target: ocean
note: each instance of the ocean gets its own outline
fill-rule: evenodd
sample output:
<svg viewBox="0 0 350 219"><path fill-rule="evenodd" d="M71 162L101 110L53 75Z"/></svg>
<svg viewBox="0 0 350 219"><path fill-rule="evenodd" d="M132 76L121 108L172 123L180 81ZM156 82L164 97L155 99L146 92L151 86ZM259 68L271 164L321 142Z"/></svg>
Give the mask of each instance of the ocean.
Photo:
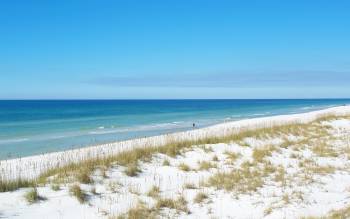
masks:
<svg viewBox="0 0 350 219"><path fill-rule="evenodd" d="M306 112L338 105L350 104L350 99L318 99L254 100L247 100L4 100L0 101L0 159L7 159L58 151L135 138L162 134L193 129L193 123L198 128L204 127L223 122L258 117Z"/></svg>

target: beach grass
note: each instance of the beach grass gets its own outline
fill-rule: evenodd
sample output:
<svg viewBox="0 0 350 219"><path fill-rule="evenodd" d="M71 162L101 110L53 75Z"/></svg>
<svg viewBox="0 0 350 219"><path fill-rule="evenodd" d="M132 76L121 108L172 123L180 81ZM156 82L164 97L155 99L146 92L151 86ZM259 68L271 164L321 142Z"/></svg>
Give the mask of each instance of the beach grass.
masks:
<svg viewBox="0 0 350 219"><path fill-rule="evenodd" d="M28 180L19 179L15 180L3 180L5 181L0 180L0 192L4 192L13 191L19 188L35 187L33 186L37 185L37 182L34 180Z"/></svg>
<svg viewBox="0 0 350 219"><path fill-rule="evenodd" d="M62 188L61 193L69 187L69 193L82 204L88 203L84 206L93 206L95 198L99 199L107 197L113 208L100 210L111 218L155 218L167 215L183 215L191 212L198 217L198 208L207 208L207 215L218 210L212 207L211 203L218 203L218 197L222 198L226 193L230 200L240 202L244 196L254 197L258 203L260 197L266 195L274 199L262 207L263 216L271 215L299 202L307 201L309 189L317 185L322 187L322 179L330 179L336 175L345 173L347 167L335 164L334 160L346 159L348 148L345 128L338 129L347 121L333 121L334 118L340 120L345 117L338 116L330 119L318 120L304 124L300 123L269 127L259 127L253 130L244 130L238 133L233 132L221 137L212 137L204 136L200 139L191 141L175 141L158 146L146 145L128 150L112 155L90 159L56 168L52 168L34 181L27 187L37 186L40 191L46 191L40 186L51 186L52 192L57 191L54 187ZM327 212L336 216L346 214L346 209L333 210L328 208ZM50 200L51 196L45 195Z"/></svg>
<svg viewBox="0 0 350 219"><path fill-rule="evenodd" d="M124 173L128 176L133 177L138 175L141 171L138 165L139 164L132 162L134 163L131 163L127 165L125 170Z"/></svg>
<svg viewBox="0 0 350 219"><path fill-rule="evenodd" d="M145 203L141 201L139 201L135 206L131 208L124 214L113 217L113 216L109 218L112 219L141 219L145 218L150 219L156 218L156 214L158 213L154 209L147 207Z"/></svg>
<svg viewBox="0 0 350 219"><path fill-rule="evenodd" d="M84 203L86 201L87 197L87 195L85 193L78 184L75 184L69 188L69 190L72 196L76 197L76 198L80 203Z"/></svg>
<svg viewBox="0 0 350 219"><path fill-rule="evenodd" d="M199 194L198 192L194 199L194 202L200 204L198 203L202 203L204 200L208 199L208 195L207 194L203 192L199 192Z"/></svg>
<svg viewBox="0 0 350 219"><path fill-rule="evenodd" d="M40 197L38 193L37 188L34 187L24 194L24 197L29 204L32 204L36 202L40 199Z"/></svg>
<svg viewBox="0 0 350 219"><path fill-rule="evenodd" d="M140 172L137 165L138 162L146 162L150 160L154 154L161 153L171 157L175 157L181 154L183 149L192 147L194 145L203 145L221 143L239 142L247 138L262 138L268 136L273 137L281 134L285 134L298 136L308 132L313 126L304 123L294 122L294 124L266 124L259 127L246 129L242 128L239 132L233 131L222 136L203 136L195 140L177 140L163 145L153 146L146 145L121 152L115 155L106 156L88 159L74 163L64 165L61 167L51 168L36 178L32 180L14 179L16 180L0 180L0 192L12 191L19 188L36 186L48 183L54 178L56 182L70 182L73 178L82 183L91 183L90 175L97 169L102 167L107 168L117 164L126 167L126 175L135 176ZM256 161L261 162L267 156L271 155L274 147L270 147L262 149L256 149L253 156ZM324 154L325 156L334 155L328 148L319 146L314 149L314 152ZM345 116L335 116L328 115L318 118L312 123L319 123L326 120L343 118ZM233 161L237 156L230 155ZM245 171L244 174L256 174ZM189 169L180 167L185 171L189 171ZM234 175L238 173L230 173Z"/></svg>
<svg viewBox="0 0 350 219"><path fill-rule="evenodd" d="M147 195L150 197L151 197L155 198L159 196L160 190L158 186L154 186L148 191Z"/></svg>
<svg viewBox="0 0 350 219"><path fill-rule="evenodd" d="M202 161L200 162L199 162L198 166L199 166L198 170L202 171L203 170L208 170L213 168L217 168L217 165L212 163L208 161Z"/></svg>
<svg viewBox="0 0 350 219"><path fill-rule="evenodd" d="M173 209L179 211L184 212L188 212L187 203L187 202L184 197L180 196L182 197L178 197L177 199L163 198L158 199L156 204L155 207L158 210L165 208Z"/></svg>

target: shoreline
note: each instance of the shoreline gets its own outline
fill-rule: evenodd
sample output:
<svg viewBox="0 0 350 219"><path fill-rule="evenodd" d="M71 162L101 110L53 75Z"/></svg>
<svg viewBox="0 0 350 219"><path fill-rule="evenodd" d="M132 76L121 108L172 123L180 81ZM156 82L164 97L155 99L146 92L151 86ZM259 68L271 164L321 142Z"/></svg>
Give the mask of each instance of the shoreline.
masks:
<svg viewBox="0 0 350 219"><path fill-rule="evenodd" d="M0 181L9 181L19 179L34 179L43 173L50 169L63 166L74 163L78 163L85 160L102 158L118 154L118 153L136 148L156 146L163 145L174 142L193 141L210 137L222 137L243 132L244 131L262 128L267 128L276 127L284 125L309 123L319 118L327 116L341 116L350 114L350 106L340 106L314 111L305 113L282 115L254 118L222 123L203 128L149 137L132 139L131 140L121 141L76 149L31 156L0 161Z"/></svg>

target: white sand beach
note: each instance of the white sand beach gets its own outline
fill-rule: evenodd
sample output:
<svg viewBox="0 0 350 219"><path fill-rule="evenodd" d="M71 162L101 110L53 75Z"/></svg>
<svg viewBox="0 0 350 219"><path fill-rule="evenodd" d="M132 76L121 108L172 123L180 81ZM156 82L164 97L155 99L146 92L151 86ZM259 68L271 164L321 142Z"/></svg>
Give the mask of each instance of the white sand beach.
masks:
<svg viewBox="0 0 350 219"><path fill-rule="evenodd" d="M30 202L26 196L33 188L24 188L0 193L0 218L144 218L148 217L193 218L299 218L311 216L318 217L331 217L335 214L350 216L350 160L350 106L342 106L300 114L274 116L223 123L205 128L165 135L131 140L60 152L9 160L0 161L0 180L4 182L22 179L33 180L51 169L98 158L102 159L138 148L146 148L184 142L195 142L201 139L215 138L219 139L234 135L241 136L227 141L194 145L184 145L176 155L165 153L152 153L150 159L137 159L137 170L129 174L128 167L117 162L107 167L96 166L90 176L88 182L81 182L68 172L63 180L59 172L47 177L46 182L37 184L37 198ZM85 198L79 201L71 188L76 184Z"/></svg>

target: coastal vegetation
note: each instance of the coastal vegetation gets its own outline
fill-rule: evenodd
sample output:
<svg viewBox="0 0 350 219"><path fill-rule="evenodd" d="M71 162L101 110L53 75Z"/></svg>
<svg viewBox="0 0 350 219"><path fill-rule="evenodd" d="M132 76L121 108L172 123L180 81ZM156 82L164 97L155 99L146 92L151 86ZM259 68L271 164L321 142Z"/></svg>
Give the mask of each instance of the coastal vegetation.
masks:
<svg viewBox="0 0 350 219"><path fill-rule="evenodd" d="M35 187L31 189L26 193L25 193L24 197L29 204L32 204L40 199L40 197L38 193L36 188Z"/></svg>
<svg viewBox="0 0 350 219"><path fill-rule="evenodd" d="M90 195L99 197L101 193L107 194L101 187L109 190L111 195L126 194L134 204L117 211L105 211L113 218L146 218L169 213L173 215L192 214L194 204L201 206L209 204L216 201L220 194L231 194L233 200L240 200L244 195L252 197L259 197L267 192L274 191L269 196L272 200L264 203L262 211L265 216L273 214L283 208L287 208L298 202L304 202L308 196L308 189L315 185L322 186L325 180L337 173L350 174L350 163L348 159L350 155L350 148L347 129L339 129L334 126L339 121L350 121L350 116L324 116L308 123L281 124L276 126L268 124L254 129L246 129L239 132L228 133L220 137L207 136L191 141L176 141L158 146L148 145L127 150L114 155L99 157L50 169L32 180L26 180L20 179L8 181L0 181L0 192L6 192L26 187L33 188L24 196L28 203L34 203L38 200L40 188L49 186L54 193L68 188L70 194L81 203L89 203ZM328 215L346 215L346 210L330 210ZM207 214L211 214L213 208L207 206ZM166 185L171 186L171 190L167 189ZM144 183L139 184L140 180Z"/></svg>
<svg viewBox="0 0 350 219"><path fill-rule="evenodd" d="M260 139L268 136L272 137L281 134L286 134L298 136L304 133L309 133L315 127L309 124L298 124L274 125L270 125L266 124L264 128L255 128L244 130L244 129L237 133L228 134L221 137L204 137L194 141L175 141L165 145L155 146L145 146L125 151L118 154L99 158L87 159L77 163L68 164L61 167L52 168L43 173L39 177L30 180L19 178L15 180L8 180L0 179L0 192L12 191L20 188L43 184L47 183L48 179L54 176L55 180L54 181L60 182L69 181L74 176L79 181L83 183L89 183L90 181L89 177L96 168L108 168L115 164L126 166L125 174L129 176L136 176L140 171L137 165L137 161L149 161L154 154L161 153L173 157L180 155L182 150L186 148L191 148L197 145L205 145L221 143L225 143L240 142L244 139L249 138L253 138ZM339 117L330 115L326 115L317 119L313 124L318 124L323 121L332 120L344 117ZM255 154L255 159L262 159L269 150L263 149L256 149ZM317 130L316 136L305 136L316 138L320 135L324 134L324 130ZM319 148L314 149L322 153L326 153L325 149ZM233 154L231 155L226 153L229 156L234 160L239 155ZM185 164L179 166L186 170ZM8 173L2 173L3 176ZM205 148L206 152L209 148Z"/></svg>
<svg viewBox="0 0 350 219"><path fill-rule="evenodd" d="M84 203L86 200L87 195L85 193L80 187L78 184L75 184L71 186L69 190L72 195L73 196L77 198L77 199L80 203Z"/></svg>

